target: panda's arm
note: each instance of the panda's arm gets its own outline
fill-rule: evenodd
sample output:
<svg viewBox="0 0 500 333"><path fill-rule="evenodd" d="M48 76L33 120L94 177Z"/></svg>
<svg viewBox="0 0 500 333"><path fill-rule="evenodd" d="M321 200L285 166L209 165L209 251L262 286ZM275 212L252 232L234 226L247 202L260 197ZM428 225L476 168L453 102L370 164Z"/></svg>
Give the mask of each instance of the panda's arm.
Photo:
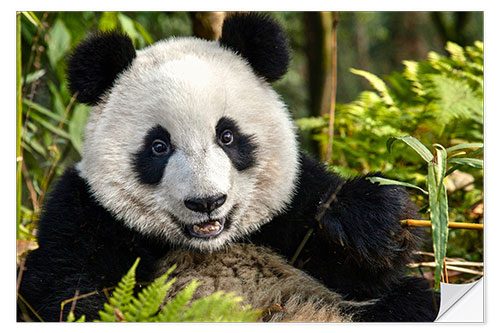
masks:
<svg viewBox="0 0 500 333"><path fill-rule="evenodd" d="M412 253L420 244L420 238L414 228L402 227L400 219L417 217L416 207L411 201L407 192L400 186L380 186L365 179L367 175L351 179L344 179L326 170L322 165L302 154L301 159L301 172L296 194L287 212L274 219L253 236L252 241L265 244L274 248L332 288L353 296L376 296L394 282L400 279L407 263L412 259ZM305 245L301 246L307 237Z"/></svg>
<svg viewBox="0 0 500 333"><path fill-rule="evenodd" d="M19 291L20 295L34 308L44 321L59 321L61 302L73 297L77 291L81 295L92 293L97 294L79 299L76 303L75 314L77 318L84 313L87 319L96 319L98 310L102 309L102 305L105 300L103 289L115 286L132 265L136 258L140 257L141 261L137 271L137 281L148 281L148 272L153 271L152 266L156 258L162 255L163 249L154 240L148 239L125 227L94 200L85 181L71 168L60 178L44 206L44 210L39 225L38 240L39 248L30 253L26 260ZM72 305L71 304L65 306L63 321Z"/></svg>

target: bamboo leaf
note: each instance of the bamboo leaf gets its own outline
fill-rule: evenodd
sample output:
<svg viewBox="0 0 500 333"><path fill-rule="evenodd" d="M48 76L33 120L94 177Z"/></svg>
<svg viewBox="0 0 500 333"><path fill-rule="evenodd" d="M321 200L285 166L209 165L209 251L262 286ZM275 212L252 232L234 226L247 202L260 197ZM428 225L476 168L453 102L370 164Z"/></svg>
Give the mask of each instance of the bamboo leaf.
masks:
<svg viewBox="0 0 500 333"><path fill-rule="evenodd" d="M26 99L23 99L23 104L24 104L33 110L54 120L58 122L60 122L63 120L62 116L56 113L55 113L48 109L36 103Z"/></svg>
<svg viewBox="0 0 500 333"><path fill-rule="evenodd" d="M37 16L31 11L28 12L24 11L21 13L36 27L42 27L42 26Z"/></svg>
<svg viewBox="0 0 500 333"><path fill-rule="evenodd" d="M134 25L137 30L142 37L146 42L149 45L154 43L154 41L150 34L147 31L139 22L135 21L134 20Z"/></svg>
<svg viewBox="0 0 500 333"><path fill-rule="evenodd" d="M465 165L476 168L483 168L484 163L483 160L478 159L474 158L469 158L465 157L463 158L451 158L449 161L449 163L462 165Z"/></svg>
<svg viewBox="0 0 500 333"><path fill-rule="evenodd" d="M365 178L367 179L373 183L378 183L381 185L398 185L417 189L421 191L425 194L426 194L427 196L428 192L418 186L408 183L389 179L378 177L369 177Z"/></svg>
<svg viewBox="0 0 500 333"><path fill-rule="evenodd" d="M432 161L433 157L432 153L417 139L411 136L404 136L402 137L391 137L387 142L387 148L390 153L391 151L391 147L394 142L398 140L400 140L404 142L417 152L426 162L428 162Z"/></svg>
<svg viewBox="0 0 500 333"><path fill-rule="evenodd" d="M483 143L463 143L465 144L460 144L450 147L446 149L447 153L449 153L458 150L468 149L481 148L483 147Z"/></svg>
<svg viewBox="0 0 500 333"><path fill-rule="evenodd" d="M62 20L57 19L52 27L48 33L49 37L47 44L47 55L52 66L55 69L58 61L64 56L69 49L71 44L71 36L68 30Z"/></svg>
<svg viewBox="0 0 500 333"><path fill-rule="evenodd" d="M448 236L448 205L446 188L443 181L446 173L446 151L442 146L436 145L436 158L428 164L428 187L429 197L430 215L432 227L432 235L436 266L435 275L435 289L438 290L440 285L439 284L446 254L446 247Z"/></svg>
<svg viewBox="0 0 500 333"><path fill-rule="evenodd" d="M36 113L29 114L32 119L42 126L46 128L46 129L59 136L66 139L70 139L69 134L65 131L59 128L48 121L44 119Z"/></svg>

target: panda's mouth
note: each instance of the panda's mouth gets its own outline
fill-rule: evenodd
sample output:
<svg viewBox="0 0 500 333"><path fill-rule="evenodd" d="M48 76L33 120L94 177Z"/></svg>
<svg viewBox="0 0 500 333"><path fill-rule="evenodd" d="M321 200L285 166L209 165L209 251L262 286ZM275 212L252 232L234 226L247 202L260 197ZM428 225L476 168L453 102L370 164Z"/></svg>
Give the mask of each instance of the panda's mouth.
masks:
<svg viewBox="0 0 500 333"><path fill-rule="evenodd" d="M185 226L191 236L201 238L211 237L215 236L219 234L224 230L224 226L227 218L223 218L216 220L211 220L197 224Z"/></svg>

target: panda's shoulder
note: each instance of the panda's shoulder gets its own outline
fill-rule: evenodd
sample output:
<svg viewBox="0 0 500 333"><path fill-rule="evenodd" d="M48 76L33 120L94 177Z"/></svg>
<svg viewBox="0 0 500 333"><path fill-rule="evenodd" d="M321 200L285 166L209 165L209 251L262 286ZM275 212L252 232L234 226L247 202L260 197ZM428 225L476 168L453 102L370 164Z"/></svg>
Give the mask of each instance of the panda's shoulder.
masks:
<svg viewBox="0 0 500 333"><path fill-rule="evenodd" d="M44 245L45 242L55 243L53 242L65 243L79 239L85 239L89 237L93 237L97 231L103 232L107 229L114 225L119 225L115 222L115 218L94 199L87 183L79 174L75 167L70 167L56 180L44 205L39 223L38 238L39 245Z"/></svg>

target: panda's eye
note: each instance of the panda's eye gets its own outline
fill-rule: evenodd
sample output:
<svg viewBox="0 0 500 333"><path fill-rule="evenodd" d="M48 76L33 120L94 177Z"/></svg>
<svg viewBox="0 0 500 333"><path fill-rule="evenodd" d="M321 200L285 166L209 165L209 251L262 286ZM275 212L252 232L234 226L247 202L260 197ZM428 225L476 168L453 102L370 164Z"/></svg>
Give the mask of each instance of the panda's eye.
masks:
<svg viewBox="0 0 500 333"><path fill-rule="evenodd" d="M233 141L233 134L231 130L226 129L226 130L223 131L220 136L220 142L224 145L230 145Z"/></svg>
<svg viewBox="0 0 500 333"><path fill-rule="evenodd" d="M157 139L153 141L152 146L152 150L155 155L160 156L166 154L168 151L168 146L163 140Z"/></svg>

